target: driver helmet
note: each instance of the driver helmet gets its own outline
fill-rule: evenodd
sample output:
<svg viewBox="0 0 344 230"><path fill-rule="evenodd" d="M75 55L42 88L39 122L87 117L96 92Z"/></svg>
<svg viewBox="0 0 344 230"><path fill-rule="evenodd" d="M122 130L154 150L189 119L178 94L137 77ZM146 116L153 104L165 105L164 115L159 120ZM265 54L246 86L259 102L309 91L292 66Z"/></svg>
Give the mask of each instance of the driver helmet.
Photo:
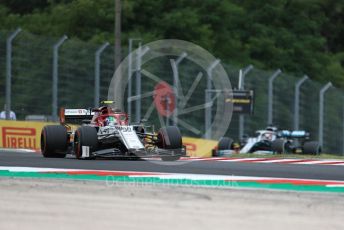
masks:
<svg viewBox="0 0 344 230"><path fill-rule="evenodd" d="M276 132L277 131L277 127L272 125L270 125L266 127L266 130L269 131Z"/></svg>
<svg viewBox="0 0 344 230"><path fill-rule="evenodd" d="M116 125L116 119L114 117L110 116L105 119L104 126L111 126Z"/></svg>

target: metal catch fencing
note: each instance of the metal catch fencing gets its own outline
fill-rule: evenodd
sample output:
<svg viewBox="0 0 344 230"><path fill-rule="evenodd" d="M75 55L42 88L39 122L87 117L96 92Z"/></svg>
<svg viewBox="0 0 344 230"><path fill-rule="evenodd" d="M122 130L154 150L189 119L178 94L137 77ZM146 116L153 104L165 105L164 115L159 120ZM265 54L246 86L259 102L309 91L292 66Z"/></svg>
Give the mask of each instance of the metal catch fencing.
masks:
<svg viewBox="0 0 344 230"><path fill-rule="evenodd" d="M33 35L25 31L18 30L14 32L0 31L0 105L9 105L11 110L16 113L18 119L23 120L29 115L45 115L50 120L56 120L58 107L71 107L78 108L99 106L99 101L107 99L109 85L114 73L114 58L113 48L107 43L97 45L84 42L64 36L57 38ZM318 140L322 145L325 152L336 154L344 154L344 117L343 92L330 84L315 82L307 76L292 76L279 70L271 71L264 71L251 66L240 69L221 62L227 73L233 88L238 88L239 74L243 75L241 88L254 90L254 113L250 115L233 114L230 125L225 135L236 139L241 138L243 134L253 135L256 130L265 128L268 124L272 124L282 129L303 129L310 132L311 139ZM206 129L208 116L206 102L207 77L210 72L202 71L184 56L175 67L171 66L171 57L152 61L141 66L138 57L132 57L131 76L131 90L126 90L126 98L125 109L129 109L132 122L139 122L143 118L149 118L150 122L157 127L168 124L177 124L183 134L188 136L203 137ZM178 97L175 102L179 112L161 118L154 102L154 89L161 80L173 87L176 70L182 87L178 88L178 92L172 87L173 93L188 99L181 102ZM210 116L214 118L216 111L221 105L212 103ZM221 125L221 121L211 128L213 134ZM132 40L132 48L136 47L140 42ZM123 49L123 57L127 55L127 50ZM223 101L220 95L215 101ZM166 104L171 103L166 97ZM172 57L176 60L181 57ZM159 78L154 80L155 75Z"/></svg>
<svg viewBox="0 0 344 230"><path fill-rule="evenodd" d="M56 38L37 36L21 30L13 39L9 44L8 38L14 33L8 32L0 32L0 66L2 71L0 73L1 78L0 85L2 89L0 99L0 105L8 104L12 110L17 114L17 118L24 120L27 115L43 114L47 116L49 120L56 120L58 108L62 106L79 107L92 107L96 105L95 100L103 100L107 98L107 89L113 74L113 49L107 48L109 44L99 46L72 39L68 39L65 35L60 38ZM98 76L99 84L95 85Z"/></svg>

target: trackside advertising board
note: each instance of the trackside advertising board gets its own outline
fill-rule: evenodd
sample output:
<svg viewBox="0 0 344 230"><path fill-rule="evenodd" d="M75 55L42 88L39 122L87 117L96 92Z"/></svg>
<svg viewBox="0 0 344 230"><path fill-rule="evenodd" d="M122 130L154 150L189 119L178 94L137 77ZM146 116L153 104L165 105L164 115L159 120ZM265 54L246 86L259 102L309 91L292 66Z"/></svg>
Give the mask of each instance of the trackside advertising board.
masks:
<svg viewBox="0 0 344 230"><path fill-rule="evenodd" d="M225 102L228 103L233 103L233 113L248 114L253 114L254 106L254 91L252 90L233 90L231 93L230 97L226 98Z"/></svg>
<svg viewBox="0 0 344 230"><path fill-rule="evenodd" d="M196 138L187 137L183 137L183 145L187 146L186 147L187 154L188 156L199 157L211 157L212 155L212 150L219 143L217 142L219 141Z"/></svg>
<svg viewBox="0 0 344 230"><path fill-rule="evenodd" d="M40 150L40 137L42 128L46 125L55 123L34 122L20 121L12 121L0 120L0 148L14 148Z"/></svg>
<svg viewBox="0 0 344 230"><path fill-rule="evenodd" d="M52 125L58 123L36 122L18 121L14 121L0 120L0 148L10 148L27 149L40 150L40 137L42 128L46 125ZM211 157L211 150L217 145L217 141L195 138L187 137L183 137L183 143L186 147L187 153L189 156L200 157Z"/></svg>

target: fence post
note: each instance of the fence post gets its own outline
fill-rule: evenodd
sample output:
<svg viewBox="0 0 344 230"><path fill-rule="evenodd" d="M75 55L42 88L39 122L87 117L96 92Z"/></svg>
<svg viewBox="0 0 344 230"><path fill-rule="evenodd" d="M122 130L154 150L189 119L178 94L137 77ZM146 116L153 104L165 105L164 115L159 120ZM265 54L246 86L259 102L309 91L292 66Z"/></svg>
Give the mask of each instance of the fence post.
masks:
<svg viewBox="0 0 344 230"><path fill-rule="evenodd" d="M100 93L100 57L101 53L105 50L108 45L109 47L109 43L107 42L106 42L96 50L95 57L95 76L94 101L94 107L99 107Z"/></svg>
<svg viewBox="0 0 344 230"><path fill-rule="evenodd" d="M132 53L133 41L139 41L142 39L136 38L130 38L129 41L129 45L128 50L129 48L128 61L128 92L127 105L127 109L129 117L129 122L131 122L131 116L132 108L131 104L132 100L131 101L132 91Z"/></svg>
<svg viewBox="0 0 344 230"><path fill-rule="evenodd" d="M21 28L17 28L7 39L6 44L6 99L5 97L6 105L5 107L6 117L7 120L10 119L11 104L11 96L12 71L12 42L15 37L21 32Z"/></svg>
<svg viewBox="0 0 344 230"><path fill-rule="evenodd" d="M268 96L268 124L266 125L272 125L273 123L273 82L282 71L279 69L273 73L269 79Z"/></svg>
<svg viewBox="0 0 344 230"><path fill-rule="evenodd" d="M344 107L343 105L342 112L342 127L343 131L342 132L342 154L344 157Z"/></svg>
<svg viewBox="0 0 344 230"><path fill-rule="evenodd" d="M205 137L206 139L210 139L212 135L211 124L212 115L211 112L212 106L208 106L211 101L211 95L212 83L211 85L212 77L212 72L215 67L221 62L219 61L221 60L217 59L207 68L207 88L205 94L205 100L206 104L205 111Z"/></svg>
<svg viewBox="0 0 344 230"><path fill-rule="evenodd" d="M172 117L173 116L172 121L173 119L173 125L176 126L178 125L178 107L179 91L181 90L179 86L180 85L179 78L179 73L178 66L181 61L188 55L186 54L188 53L184 52L177 58L177 60L172 59L170 60L173 72L173 88L175 96L175 106ZM168 120L168 115L167 118Z"/></svg>
<svg viewBox="0 0 344 230"><path fill-rule="evenodd" d="M303 78L298 81L297 82L295 85L294 109L294 130L298 130L299 128L299 109L300 93L300 89L302 84L308 79L309 79L307 75L304 75Z"/></svg>
<svg viewBox="0 0 344 230"><path fill-rule="evenodd" d="M148 53L149 48L147 47L142 51L141 43L140 41L137 53L136 70L136 95L137 99L136 102L136 122L139 123L141 119L141 63L142 57L147 51Z"/></svg>
<svg viewBox="0 0 344 230"><path fill-rule="evenodd" d="M323 133L324 111L324 95L327 90L331 87L332 87L332 83L330 82L328 83L320 89L319 96L319 130L319 144L322 148L323 146Z"/></svg>
<svg viewBox="0 0 344 230"><path fill-rule="evenodd" d="M240 69L239 74L238 89L240 90L244 90L245 88L245 78L248 72L252 70L254 68L253 65L248 65L244 70ZM240 114L239 117L239 139L241 139L243 137L244 133L244 129L245 119L244 115Z"/></svg>
<svg viewBox="0 0 344 230"><path fill-rule="evenodd" d="M52 117L53 121L57 121L57 116L58 98L58 55L58 50L59 48L68 37L65 34L57 43L53 45L53 72L52 91Z"/></svg>

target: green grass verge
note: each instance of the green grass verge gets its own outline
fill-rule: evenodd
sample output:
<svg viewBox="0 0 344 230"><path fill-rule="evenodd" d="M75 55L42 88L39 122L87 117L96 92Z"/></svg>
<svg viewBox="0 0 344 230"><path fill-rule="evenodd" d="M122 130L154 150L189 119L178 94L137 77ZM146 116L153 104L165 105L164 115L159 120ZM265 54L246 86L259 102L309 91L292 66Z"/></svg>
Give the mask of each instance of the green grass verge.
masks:
<svg viewBox="0 0 344 230"><path fill-rule="evenodd" d="M344 193L344 187L328 187L324 185L299 185L291 183L263 183L256 181L238 181L212 180L182 179L184 178L176 179L164 179L156 177L140 177L118 176L83 175L71 174L59 172L53 173L25 172L13 172L6 170L0 170L0 177L21 178L29 178L52 179L59 179L82 180L104 181L110 187L116 184L123 185L123 183L133 186L140 186L157 184L162 185L169 186L173 185L182 186L207 187L214 187L241 188L264 189L284 190L310 192L327 192Z"/></svg>

